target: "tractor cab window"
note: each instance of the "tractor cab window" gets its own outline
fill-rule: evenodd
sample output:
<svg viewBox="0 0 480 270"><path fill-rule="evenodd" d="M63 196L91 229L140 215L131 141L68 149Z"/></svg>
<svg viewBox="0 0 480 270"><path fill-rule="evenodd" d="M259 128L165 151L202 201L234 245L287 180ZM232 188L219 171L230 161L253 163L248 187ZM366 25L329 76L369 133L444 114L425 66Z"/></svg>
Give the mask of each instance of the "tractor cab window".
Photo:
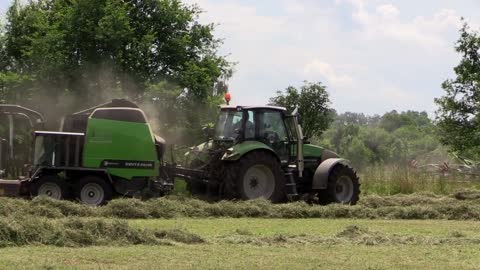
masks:
<svg viewBox="0 0 480 270"><path fill-rule="evenodd" d="M245 119L245 139L254 139L255 137L255 121L254 112L250 110L246 113L247 119Z"/></svg>
<svg viewBox="0 0 480 270"><path fill-rule="evenodd" d="M290 149L288 136L283 116L281 112L275 110L257 111L259 121L258 134L259 139L271 147L280 158L282 162L288 162L290 155Z"/></svg>
<svg viewBox="0 0 480 270"><path fill-rule="evenodd" d="M259 129L259 134L261 138L271 143L288 141L288 137L283 118L280 112L276 111L266 111L259 114L259 118L261 122Z"/></svg>
<svg viewBox="0 0 480 270"><path fill-rule="evenodd" d="M216 126L214 139L219 140L234 140L237 135L235 134L236 130L238 132L241 127L243 112L234 110L221 110Z"/></svg>
<svg viewBox="0 0 480 270"><path fill-rule="evenodd" d="M242 131L242 125L245 120L245 128L244 132L245 136L245 139L251 139L255 138L255 132L254 115L253 111L247 111L246 115L243 111L231 110L221 110L218 121L216 127L214 139L219 140L234 140L238 138ZM248 118L244 119L244 114Z"/></svg>

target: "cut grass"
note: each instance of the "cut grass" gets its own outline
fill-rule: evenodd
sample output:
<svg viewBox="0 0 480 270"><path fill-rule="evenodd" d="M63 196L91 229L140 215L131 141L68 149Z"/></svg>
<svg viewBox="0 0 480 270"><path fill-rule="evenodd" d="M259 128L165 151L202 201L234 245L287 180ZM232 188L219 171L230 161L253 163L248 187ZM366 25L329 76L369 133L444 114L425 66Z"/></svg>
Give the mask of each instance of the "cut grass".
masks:
<svg viewBox="0 0 480 270"><path fill-rule="evenodd" d="M210 219L138 220L123 221L116 219L84 218L74 218L52 219L32 217L28 218L0 218L0 247L31 245L48 245L72 247L78 247L100 245L111 245L115 246L144 244L155 245L182 243L186 244L221 243L254 243L261 245L297 243L311 244L328 243L332 244L353 243L361 244L434 243L441 244L480 243L480 224L473 222L447 221L426 221L350 220L346 219L340 220L310 219L306 220L245 218L235 219L230 218Z"/></svg>
<svg viewBox="0 0 480 270"><path fill-rule="evenodd" d="M137 219L193 217L232 217L236 218L247 217L278 218L357 218L380 219L442 219L465 220L480 220L480 190L464 190L448 196L437 195L430 193L419 193L407 195L395 195L382 197L375 195L363 197L356 206L333 204L325 206L300 202L281 204L272 204L264 200L242 201L223 201L215 203L211 203L188 197L176 196L171 196L143 201L136 199L117 199L110 202L106 206L93 208L69 201L56 201L42 196L29 201L18 199L0 198L0 216L28 215L53 218L76 217L99 217L133 219Z"/></svg>
<svg viewBox="0 0 480 270"><path fill-rule="evenodd" d="M117 220L82 218L51 219L35 217L18 217L0 218L0 247L32 245L48 245L72 247L78 247L98 245L128 245L149 244L153 245L168 244L172 244L171 241L175 242L192 244L205 242L202 238L197 235L182 230L174 229L167 230L155 229L154 230L133 228L125 221Z"/></svg>

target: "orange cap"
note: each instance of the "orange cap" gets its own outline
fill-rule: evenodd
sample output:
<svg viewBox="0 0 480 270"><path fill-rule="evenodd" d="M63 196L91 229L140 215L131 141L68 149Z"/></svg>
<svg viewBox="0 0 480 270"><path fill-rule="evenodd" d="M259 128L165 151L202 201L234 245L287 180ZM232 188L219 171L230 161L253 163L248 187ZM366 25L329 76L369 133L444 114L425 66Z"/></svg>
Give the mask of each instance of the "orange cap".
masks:
<svg viewBox="0 0 480 270"><path fill-rule="evenodd" d="M225 99L227 103L230 102L231 99L231 95L228 91L225 95Z"/></svg>

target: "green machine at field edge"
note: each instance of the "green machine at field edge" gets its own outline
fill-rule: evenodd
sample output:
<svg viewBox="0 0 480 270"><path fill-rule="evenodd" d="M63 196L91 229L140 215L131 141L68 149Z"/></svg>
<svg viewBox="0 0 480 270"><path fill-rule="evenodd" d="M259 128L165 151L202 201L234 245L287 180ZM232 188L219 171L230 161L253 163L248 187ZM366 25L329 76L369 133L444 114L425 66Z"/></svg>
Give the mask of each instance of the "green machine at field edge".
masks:
<svg viewBox="0 0 480 270"><path fill-rule="evenodd" d="M170 191L173 187L173 180L166 174L163 158L165 143L162 138L154 134L143 111L134 104L125 100L113 100L112 102L100 105L68 116L63 120L62 131L34 131L34 153L31 167L26 178L17 180L0 180L0 195L19 196L34 196L43 195L58 199L76 199L88 205L101 205L115 196L129 196L142 195L146 192L153 196L160 196ZM4 113L8 113L7 107L4 107Z"/></svg>

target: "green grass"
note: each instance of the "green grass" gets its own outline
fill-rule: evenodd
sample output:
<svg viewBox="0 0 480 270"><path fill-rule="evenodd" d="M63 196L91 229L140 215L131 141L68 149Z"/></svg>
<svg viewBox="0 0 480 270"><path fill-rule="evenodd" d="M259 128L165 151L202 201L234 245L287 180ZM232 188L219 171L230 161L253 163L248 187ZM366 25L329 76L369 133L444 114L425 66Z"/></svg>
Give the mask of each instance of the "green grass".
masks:
<svg viewBox="0 0 480 270"><path fill-rule="evenodd" d="M194 244L173 243L173 245L156 245L96 246L81 248L70 248L47 246L36 246L14 247L0 249L1 254L0 269L382 269L477 269L480 264L480 231L478 222L438 220L415 221L409 220L363 220L347 219L339 220L307 219L297 220L241 218L187 219L182 218L166 220L130 220L129 224L136 229L183 229L204 238L207 242ZM407 239L421 239L421 241L411 241ZM390 241L379 241L382 239L390 239ZM262 240L253 242L253 238Z"/></svg>
<svg viewBox="0 0 480 270"><path fill-rule="evenodd" d="M0 268L5 269L477 269L480 264L480 258L477 245L470 245L450 247L446 246L363 246L341 245L333 246L329 245L267 246L239 245L226 244L222 245L191 246L159 247L144 246L126 247L97 247L77 249L44 247L12 248L2 250L2 259L0 263Z"/></svg>
<svg viewBox="0 0 480 270"><path fill-rule="evenodd" d="M452 171L449 176L443 176L437 171L428 173L419 169L414 169L404 166L394 165L388 166L372 166L364 168L360 168L359 172L362 194L367 195L371 194L382 195L407 194L422 192L430 192L436 194L450 194L460 189L480 189L480 176L476 177L467 177L460 174L456 174Z"/></svg>

